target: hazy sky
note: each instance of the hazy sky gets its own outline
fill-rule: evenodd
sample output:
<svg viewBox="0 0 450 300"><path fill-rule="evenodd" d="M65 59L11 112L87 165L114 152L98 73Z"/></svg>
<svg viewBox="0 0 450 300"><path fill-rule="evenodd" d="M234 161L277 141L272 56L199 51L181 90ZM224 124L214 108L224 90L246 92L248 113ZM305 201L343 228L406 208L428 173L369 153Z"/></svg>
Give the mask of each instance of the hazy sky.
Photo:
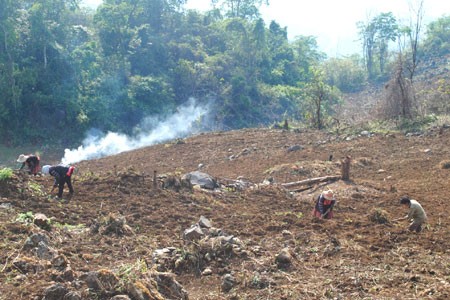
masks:
<svg viewBox="0 0 450 300"><path fill-rule="evenodd" d="M268 26L273 19L283 27L287 26L289 40L299 35L310 36L316 36L319 48L330 56L338 56L361 52L361 46L358 40L356 22L364 21L380 13L392 12L399 22L403 24L408 24L411 15L410 10L410 4L417 6L418 0L294 0L269 0L270 5L261 7L260 11ZM445 15L450 15L450 0L424 0L425 21L434 20ZM188 0L187 7L204 11L210 8L209 4L212 0ZM103 0L83 0L87 3L98 5Z"/></svg>

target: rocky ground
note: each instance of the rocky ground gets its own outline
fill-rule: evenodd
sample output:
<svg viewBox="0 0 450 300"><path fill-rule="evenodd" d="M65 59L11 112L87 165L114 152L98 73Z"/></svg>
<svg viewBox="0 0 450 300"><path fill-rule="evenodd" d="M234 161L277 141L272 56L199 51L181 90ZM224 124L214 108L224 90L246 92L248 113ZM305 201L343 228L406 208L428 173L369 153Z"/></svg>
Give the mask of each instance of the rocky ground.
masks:
<svg viewBox="0 0 450 300"><path fill-rule="evenodd" d="M80 162L73 177L75 195L69 198L66 190L62 202L49 193L53 182L50 177L31 177L17 172L7 181L0 181L0 250L0 299L324 299L450 299L450 220L446 203L450 194L450 129L443 127L421 134L369 134L339 135L313 131L254 129L204 134L97 160ZM407 232L408 223L392 221L408 213L399 204L399 198L406 194L419 201L427 212L430 221L420 234ZM337 203L333 220L314 220L311 215L315 197L325 188L335 190ZM311 178L340 175L342 157L351 156L350 181L334 180L305 185L285 184ZM214 189L193 186L182 176L193 171L201 171L214 177L218 186Z"/></svg>

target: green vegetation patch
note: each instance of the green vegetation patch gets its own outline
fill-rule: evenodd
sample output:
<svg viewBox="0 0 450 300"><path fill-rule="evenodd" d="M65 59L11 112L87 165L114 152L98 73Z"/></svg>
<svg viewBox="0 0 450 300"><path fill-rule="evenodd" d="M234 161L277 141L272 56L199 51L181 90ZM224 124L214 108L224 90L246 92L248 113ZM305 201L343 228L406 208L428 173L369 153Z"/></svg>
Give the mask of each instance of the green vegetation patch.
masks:
<svg viewBox="0 0 450 300"><path fill-rule="evenodd" d="M4 168L0 170L0 181L6 181L12 178L13 174L13 170L10 168Z"/></svg>

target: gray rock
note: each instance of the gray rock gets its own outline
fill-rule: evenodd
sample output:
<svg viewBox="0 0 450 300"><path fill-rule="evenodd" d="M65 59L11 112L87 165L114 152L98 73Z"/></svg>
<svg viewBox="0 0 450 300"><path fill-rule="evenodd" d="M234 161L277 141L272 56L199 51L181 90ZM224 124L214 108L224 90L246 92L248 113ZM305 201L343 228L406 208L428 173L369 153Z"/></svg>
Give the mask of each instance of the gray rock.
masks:
<svg viewBox="0 0 450 300"><path fill-rule="evenodd" d="M187 240L191 241L198 240L204 237L205 235L201 228L197 225L194 225L190 228L185 230L184 233L184 239Z"/></svg>
<svg viewBox="0 0 450 300"><path fill-rule="evenodd" d="M63 300L82 300L82 297L80 293L75 291L70 291L72 292L68 292L64 297Z"/></svg>
<svg viewBox="0 0 450 300"><path fill-rule="evenodd" d="M56 255L57 257L57 251L48 246L47 244L42 241L37 245L36 252L36 256L41 259L52 260Z"/></svg>
<svg viewBox="0 0 450 300"><path fill-rule="evenodd" d="M0 209L10 209L12 208L12 204L10 203L1 203L0 205Z"/></svg>
<svg viewBox="0 0 450 300"><path fill-rule="evenodd" d="M198 171L194 171L183 175L182 180L186 180L190 182L193 185L197 185L201 187L202 188L209 189L213 189L217 187L218 187L218 185L216 179L208 174Z"/></svg>
<svg viewBox="0 0 450 300"><path fill-rule="evenodd" d="M39 243L42 242L45 244L48 244L48 238L45 234L41 233L35 233L30 236L27 239L24 244L23 249L24 250L28 250L38 246Z"/></svg>
<svg viewBox="0 0 450 300"><path fill-rule="evenodd" d="M303 149L302 146L298 145L292 145L294 146L290 146L287 150L287 152L291 152L298 151Z"/></svg>
<svg viewBox="0 0 450 300"><path fill-rule="evenodd" d="M199 224L201 228L211 228L212 226L211 221L205 217L203 216L201 216L198 223Z"/></svg>
<svg viewBox="0 0 450 300"><path fill-rule="evenodd" d="M221 290L226 293L228 292L235 286L236 282L235 278L230 274L225 274L222 279Z"/></svg>
<svg viewBox="0 0 450 300"><path fill-rule="evenodd" d="M64 296L70 291L62 284L58 283L56 284L51 286L47 288L44 292L44 296L43 300L59 300L64 299Z"/></svg>

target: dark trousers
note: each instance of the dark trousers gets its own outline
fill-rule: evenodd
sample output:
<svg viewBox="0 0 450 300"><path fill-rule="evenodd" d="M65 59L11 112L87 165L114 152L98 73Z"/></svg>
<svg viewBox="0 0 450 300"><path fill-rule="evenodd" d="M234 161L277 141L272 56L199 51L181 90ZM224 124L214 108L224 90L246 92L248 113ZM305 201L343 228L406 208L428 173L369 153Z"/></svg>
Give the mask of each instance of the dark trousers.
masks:
<svg viewBox="0 0 450 300"><path fill-rule="evenodd" d="M67 185L69 189L69 193L72 194L73 194L74 191L73 188L71 181L71 176L68 176L66 175L59 181L58 186L59 190L58 191L58 197L61 198L63 193L64 186L67 182Z"/></svg>

